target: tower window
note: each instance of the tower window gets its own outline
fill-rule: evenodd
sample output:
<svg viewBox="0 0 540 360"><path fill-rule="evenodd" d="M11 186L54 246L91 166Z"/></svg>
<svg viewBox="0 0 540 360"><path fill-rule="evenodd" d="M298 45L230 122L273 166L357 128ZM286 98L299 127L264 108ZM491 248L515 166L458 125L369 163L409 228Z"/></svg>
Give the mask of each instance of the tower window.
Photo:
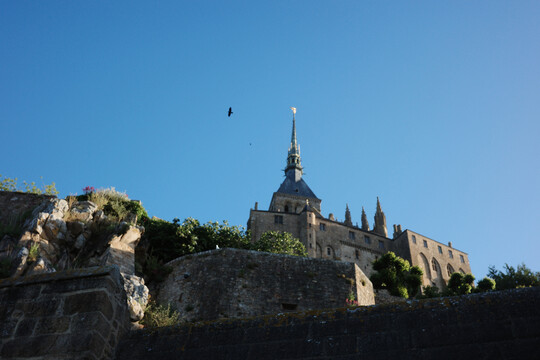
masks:
<svg viewBox="0 0 540 360"><path fill-rule="evenodd" d="M364 236L364 240L366 244L371 244L371 240L369 236L365 235L367 236Z"/></svg>
<svg viewBox="0 0 540 360"><path fill-rule="evenodd" d="M274 218L274 223L277 224L283 224L283 216L281 215L275 215Z"/></svg>
<svg viewBox="0 0 540 360"><path fill-rule="evenodd" d="M449 259L450 257L452 260L453 256L453 252L450 250L448 250Z"/></svg>
<svg viewBox="0 0 540 360"><path fill-rule="evenodd" d="M349 231L349 239L354 240L355 238L355 233L351 231Z"/></svg>
<svg viewBox="0 0 540 360"><path fill-rule="evenodd" d="M330 256L331 254L331 248L329 247L327 247L327 255Z"/></svg>
<svg viewBox="0 0 540 360"><path fill-rule="evenodd" d="M460 255L460 259L461 263L465 263L465 260L463 255Z"/></svg>
<svg viewBox="0 0 540 360"><path fill-rule="evenodd" d="M438 250L439 254L442 254L443 252L441 246L438 246Z"/></svg>
<svg viewBox="0 0 540 360"><path fill-rule="evenodd" d="M412 241L415 245L416 243L416 236L414 235L412 235Z"/></svg>
<svg viewBox="0 0 540 360"><path fill-rule="evenodd" d="M423 246L426 248L428 248L428 244L426 240L423 240Z"/></svg>
<svg viewBox="0 0 540 360"><path fill-rule="evenodd" d="M325 231L326 229L326 225L324 223L320 223L320 229L321 231Z"/></svg>

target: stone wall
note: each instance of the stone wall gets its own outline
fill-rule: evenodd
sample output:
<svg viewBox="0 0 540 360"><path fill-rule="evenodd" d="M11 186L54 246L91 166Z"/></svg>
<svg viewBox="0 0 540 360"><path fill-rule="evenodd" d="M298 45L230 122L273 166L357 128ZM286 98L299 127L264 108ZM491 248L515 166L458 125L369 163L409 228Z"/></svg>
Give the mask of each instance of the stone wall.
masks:
<svg viewBox="0 0 540 360"><path fill-rule="evenodd" d="M446 284L450 278L451 273L456 272L471 273L468 255L462 251L436 241L410 230L405 230L395 241L396 245L403 249L408 249L407 252L401 250L402 255L405 259L409 260L412 265L416 265L421 267L424 273L423 280L423 286L430 285L436 285L440 289L445 288Z"/></svg>
<svg viewBox="0 0 540 360"><path fill-rule="evenodd" d="M117 355L117 360L220 359L445 359L540 359L540 287L458 297L424 300L358 308L354 310L340 309L324 312L312 312L261 317L248 320L233 320L194 324L157 330L132 332L119 344Z"/></svg>
<svg viewBox="0 0 540 360"><path fill-rule="evenodd" d="M28 193L16 192L0 191L0 224L9 224L19 219L16 219L26 213L30 215L33 209L39 205L45 200L55 198L55 196L43 195Z"/></svg>
<svg viewBox="0 0 540 360"><path fill-rule="evenodd" d="M173 271L161 285L157 299L159 303L165 304L170 303L182 313L183 318L190 321L246 317L292 311L342 307L351 291L362 305L375 304L371 282L355 264L344 262L309 258L235 249L220 249L182 257L166 264L173 267Z"/></svg>
<svg viewBox="0 0 540 360"><path fill-rule="evenodd" d="M100 267L36 275L23 278L0 280L0 358L33 359L112 359L119 339L125 332L129 323L129 319L122 279L117 267Z"/></svg>

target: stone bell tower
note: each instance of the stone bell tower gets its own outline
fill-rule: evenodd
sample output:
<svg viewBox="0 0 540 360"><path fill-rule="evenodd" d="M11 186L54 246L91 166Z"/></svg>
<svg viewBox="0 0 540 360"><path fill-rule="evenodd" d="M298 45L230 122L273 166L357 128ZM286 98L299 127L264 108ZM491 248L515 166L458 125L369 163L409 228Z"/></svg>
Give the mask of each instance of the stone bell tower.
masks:
<svg viewBox="0 0 540 360"><path fill-rule="evenodd" d="M292 213L300 213L305 206L307 199L311 206L320 211L321 199L320 201L302 178L303 172L303 168L301 164L300 147L297 142L295 114L297 109L291 108L293 111L293 119L291 141L288 149L287 164L284 170L285 174L285 179L282 183L277 191L273 194L269 209L269 211Z"/></svg>

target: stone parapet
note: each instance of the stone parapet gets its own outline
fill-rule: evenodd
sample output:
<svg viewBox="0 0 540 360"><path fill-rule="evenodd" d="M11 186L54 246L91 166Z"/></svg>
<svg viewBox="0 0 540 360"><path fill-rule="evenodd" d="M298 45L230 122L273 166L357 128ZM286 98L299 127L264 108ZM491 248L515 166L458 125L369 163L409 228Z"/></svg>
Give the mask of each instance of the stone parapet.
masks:
<svg viewBox="0 0 540 360"><path fill-rule="evenodd" d="M122 279L118 268L109 266L41 274L20 278L0 280L0 358L5 359L112 359L118 341L128 328L129 319Z"/></svg>

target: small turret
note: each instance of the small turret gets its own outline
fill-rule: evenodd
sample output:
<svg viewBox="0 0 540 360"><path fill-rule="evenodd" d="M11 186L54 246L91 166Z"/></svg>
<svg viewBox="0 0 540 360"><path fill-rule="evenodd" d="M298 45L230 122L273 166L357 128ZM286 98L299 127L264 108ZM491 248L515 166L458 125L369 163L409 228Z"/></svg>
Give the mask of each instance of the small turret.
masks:
<svg viewBox="0 0 540 360"><path fill-rule="evenodd" d="M353 226L351 216L350 211L348 207L348 204L346 204L345 219L344 224L348 226Z"/></svg>
<svg viewBox="0 0 540 360"><path fill-rule="evenodd" d="M367 217L365 212L364 207L362 207L362 211L361 220L362 225L361 229L365 231L369 231L369 225Z"/></svg>
<svg viewBox="0 0 540 360"><path fill-rule="evenodd" d="M402 229L400 224L396 225L395 223L393 226L394 230L393 237L394 239L398 237L402 234Z"/></svg>
<svg viewBox="0 0 540 360"><path fill-rule="evenodd" d="M388 235L386 223L386 218L384 213L382 210L379 199L377 196L377 206L376 213L374 217L374 226L373 231L378 234L383 236L388 237Z"/></svg>

